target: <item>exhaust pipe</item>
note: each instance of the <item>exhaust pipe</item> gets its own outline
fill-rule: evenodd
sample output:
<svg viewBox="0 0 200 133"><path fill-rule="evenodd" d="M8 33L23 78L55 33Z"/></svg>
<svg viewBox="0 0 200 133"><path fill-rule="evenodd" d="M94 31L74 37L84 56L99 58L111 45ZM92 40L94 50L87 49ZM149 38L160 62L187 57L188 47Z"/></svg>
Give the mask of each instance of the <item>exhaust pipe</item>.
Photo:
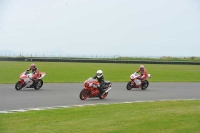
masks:
<svg viewBox="0 0 200 133"><path fill-rule="evenodd" d="M111 86L110 88L105 91L105 93L109 92L112 88Z"/></svg>
<svg viewBox="0 0 200 133"><path fill-rule="evenodd" d="M111 87L105 91L101 96L110 91L112 88Z"/></svg>

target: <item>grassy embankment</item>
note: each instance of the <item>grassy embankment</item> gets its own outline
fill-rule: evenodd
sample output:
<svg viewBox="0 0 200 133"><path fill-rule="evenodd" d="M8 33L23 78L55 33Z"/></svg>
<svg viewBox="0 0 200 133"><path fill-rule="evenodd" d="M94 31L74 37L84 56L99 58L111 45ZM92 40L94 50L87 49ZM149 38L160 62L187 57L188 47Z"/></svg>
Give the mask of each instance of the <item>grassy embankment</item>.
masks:
<svg viewBox="0 0 200 133"><path fill-rule="evenodd" d="M55 62L35 62L40 71L44 71L48 74L44 77L44 82L53 83L78 82L82 82L88 78L89 77L94 76L97 70L99 69L103 70L104 74L106 80L109 80L113 82L127 82L129 79L130 74L134 72L138 69L139 65L140 64L118 64L96 63L75 63ZM197 65L163 65L145 64L148 74L149 72L152 76L152 77L149 82L198 82L200 78L200 67ZM13 62L1 61L0 64L0 83L16 83L19 78L19 74L30 66L31 62Z"/></svg>
<svg viewBox="0 0 200 133"><path fill-rule="evenodd" d="M180 62L181 61L196 62L200 62L200 57L194 57L196 56L188 57L177 57L163 56L164 57L155 58L141 57L119 57L115 59L118 60L141 60L156 61L175 61Z"/></svg>

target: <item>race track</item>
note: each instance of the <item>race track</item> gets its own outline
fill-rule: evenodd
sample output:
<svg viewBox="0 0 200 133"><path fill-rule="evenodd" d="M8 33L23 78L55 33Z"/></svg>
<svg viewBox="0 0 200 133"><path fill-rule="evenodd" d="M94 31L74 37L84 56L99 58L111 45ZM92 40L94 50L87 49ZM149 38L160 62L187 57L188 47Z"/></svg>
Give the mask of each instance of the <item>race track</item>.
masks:
<svg viewBox="0 0 200 133"><path fill-rule="evenodd" d="M18 91L16 91L13 84L0 84L0 111L11 110L42 107L61 106L67 106L87 104L106 103L124 102L133 101L153 100L170 99L187 99L200 98L200 83L150 83L149 87L145 90L138 89L126 90L126 83L112 83L112 89L106 98L101 100L98 98L90 98L83 101L79 99L79 93L83 87L83 83L67 83L55 84L46 83L40 90L34 90L33 88L29 88Z"/></svg>

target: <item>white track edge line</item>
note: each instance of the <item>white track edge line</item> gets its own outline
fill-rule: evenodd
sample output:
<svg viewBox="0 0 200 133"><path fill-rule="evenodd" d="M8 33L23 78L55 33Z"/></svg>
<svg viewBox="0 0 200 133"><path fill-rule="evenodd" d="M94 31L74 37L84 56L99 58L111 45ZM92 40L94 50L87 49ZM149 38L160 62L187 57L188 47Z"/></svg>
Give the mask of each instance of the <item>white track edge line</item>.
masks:
<svg viewBox="0 0 200 133"><path fill-rule="evenodd" d="M173 101L186 100L184 101L189 100L200 100L200 99L196 98L192 99L169 99L153 100L148 100L132 101L133 102L128 101L122 102L106 103L89 104L76 105L68 106L56 106L46 107L32 108L20 109L16 110L0 111L0 114L15 113L20 112L35 111L46 110L55 109L66 108L79 107L90 106L103 105L118 104L124 104L137 103L148 102L152 102L167 101Z"/></svg>

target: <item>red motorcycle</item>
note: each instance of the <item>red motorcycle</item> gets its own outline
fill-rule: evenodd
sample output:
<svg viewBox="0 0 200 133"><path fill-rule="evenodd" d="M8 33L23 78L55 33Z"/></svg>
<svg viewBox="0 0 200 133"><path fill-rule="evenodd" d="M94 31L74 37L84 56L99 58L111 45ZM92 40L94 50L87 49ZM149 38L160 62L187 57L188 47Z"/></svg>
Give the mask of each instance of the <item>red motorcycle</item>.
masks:
<svg viewBox="0 0 200 133"><path fill-rule="evenodd" d="M126 90L131 90L133 88L141 88L143 90L147 89L147 88L149 85L149 83L147 79L151 77L150 73L149 75L148 73L148 78L143 82L140 81L142 80L137 78L137 76L140 74L137 73L132 74L130 76L130 80L127 84L126 88L128 89Z"/></svg>
<svg viewBox="0 0 200 133"><path fill-rule="evenodd" d="M22 72L20 75L20 78L18 82L15 84L15 88L16 90L20 90L24 88L35 88L33 89L38 90L43 86L43 82L42 78L47 74L44 72L40 72L39 76L40 75L36 80L32 81L34 80L31 79L33 75L32 73L29 73L29 71L24 71L26 72Z"/></svg>
<svg viewBox="0 0 200 133"><path fill-rule="evenodd" d="M100 99L104 99L108 94L108 92L112 89L111 84L111 82L109 81L105 81L105 85L104 92L105 93L101 94L98 88L99 84L100 83L96 80L90 77L91 78L87 79L84 83L84 87L81 91L79 96L81 100L84 100L88 98L99 97Z"/></svg>

